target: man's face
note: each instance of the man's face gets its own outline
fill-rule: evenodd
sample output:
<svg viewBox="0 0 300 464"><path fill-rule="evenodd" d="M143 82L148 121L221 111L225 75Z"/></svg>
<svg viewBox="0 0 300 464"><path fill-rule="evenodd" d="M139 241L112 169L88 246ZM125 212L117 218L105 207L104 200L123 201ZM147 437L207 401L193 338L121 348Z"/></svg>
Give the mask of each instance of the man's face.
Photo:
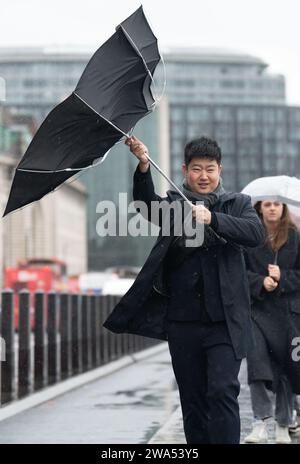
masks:
<svg viewBox="0 0 300 464"><path fill-rule="evenodd" d="M222 168L215 160L211 160L208 158L202 158L193 157L187 167L184 163L182 166L183 173L186 178L187 183L192 191L199 193L206 194L211 192L215 190L218 185L219 181L220 175Z"/></svg>

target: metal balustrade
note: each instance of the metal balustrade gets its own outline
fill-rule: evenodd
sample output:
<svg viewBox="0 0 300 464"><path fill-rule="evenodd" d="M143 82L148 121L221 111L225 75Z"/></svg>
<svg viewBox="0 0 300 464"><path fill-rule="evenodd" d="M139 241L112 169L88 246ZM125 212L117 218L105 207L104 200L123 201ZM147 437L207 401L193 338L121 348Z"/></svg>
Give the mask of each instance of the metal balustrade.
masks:
<svg viewBox="0 0 300 464"><path fill-rule="evenodd" d="M0 362L0 404L3 406L49 386L70 378L156 344L161 341L130 334L115 334L104 328L102 324L118 302L120 297L109 295L74 294L36 291L32 298L27 290L20 291L17 299L11 289L4 289L1 295L0 335L5 342L5 361ZM18 308L14 305L18 302Z"/></svg>

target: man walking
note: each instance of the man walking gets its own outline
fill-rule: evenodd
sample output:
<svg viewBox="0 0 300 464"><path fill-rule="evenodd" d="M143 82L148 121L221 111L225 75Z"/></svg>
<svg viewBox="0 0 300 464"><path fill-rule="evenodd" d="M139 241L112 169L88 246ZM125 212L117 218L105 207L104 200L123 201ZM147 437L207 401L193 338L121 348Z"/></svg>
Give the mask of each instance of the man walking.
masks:
<svg viewBox="0 0 300 464"><path fill-rule="evenodd" d="M186 440L188 444L215 443L240 443L240 425L238 397L240 387L238 377L241 361L251 343L250 302L248 284L242 250L242 246L256 247L264 238L264 230L255 210L251 206L250 197L239 193L226 193L222 186L221 175L221 149L215 141L204 136L188 143L185 148L183 167L184 181L182 189L187 198L194 203L202 201L204 205L193 205L192 215L198 223L204 225L204 240L202 245L195 247L186 246L186 237L160 234L151 252L133 285L120 301L105 322L104 327L116 333L128 332L168 341L174 374L178 385ZM134 173L133 199L145 202L150 212L151 201L163 201L154 191L149 162L146 156L147 147L135 137L129 137L126 142L132 152L139 160L139 165ZM171 203L182 199L176 190L168 190L165 200ZM149 211L148 220L152 219Z"/></svg>

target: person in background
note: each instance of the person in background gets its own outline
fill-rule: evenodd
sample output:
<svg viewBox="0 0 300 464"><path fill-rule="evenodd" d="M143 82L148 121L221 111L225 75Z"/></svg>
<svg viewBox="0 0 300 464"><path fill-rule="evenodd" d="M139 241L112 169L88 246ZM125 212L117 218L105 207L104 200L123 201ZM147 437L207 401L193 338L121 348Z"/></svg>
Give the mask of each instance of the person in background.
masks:
<svg viewBox="0 0 300 464"><path fill-rule="evenodd" d="M246 248L245 253L245 258L250 288L251 300L251 313L256 344L255 349L250 351L247 357L248 375L254 419L253 430L245 439L245 443L253 443L266 442L268 437L267 419L273 416L273 406L269 393L271 389L275 395L276 442L288 444L291 440L289 433L289 426L297 429L295 422L295 394L300 393L300 363L293 360L292 352L293 348L293 339L300 335L300 236L296 226L290 216L287 205L276 201L260 201L254 204L265 228L266 234L265 243L255 248Z"/></svg>

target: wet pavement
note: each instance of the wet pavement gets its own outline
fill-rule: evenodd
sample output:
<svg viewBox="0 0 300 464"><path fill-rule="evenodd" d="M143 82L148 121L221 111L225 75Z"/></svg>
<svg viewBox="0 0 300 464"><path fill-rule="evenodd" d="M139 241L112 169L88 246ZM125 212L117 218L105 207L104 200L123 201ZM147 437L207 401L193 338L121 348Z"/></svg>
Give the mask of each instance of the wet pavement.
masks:
<svg viewBox="0 0 300 464"><path fill-rule="evenodd" d="M178 395L170 363L169 353L166 344L166 350L150 358L138 361L117 371L27 411L18 414L10 418L0 422L0 443L33 443L37 444L54 443L94 443L98 444L111 443L147 443L153 435L168 419L178 404Z"/></svg>
<svg viewBox="0 0 300 464"><path fill-rule="evenodd" d="M149 442L151 444L161 444L165 443L172 444L184 444L186 443L183 431L181 408L179 406L172 415L164 426L156 432ZM251 432L253 419L250 398L249 388L247 383L246 366L246 362L243 360L239 376L241 388L240 390L239 401L241 420L241 439L240 443L244 444L244 438ZM275 444L275 422L271 419L268 424L268 444ZM300 431L295 434L291 435L293 445L294 444L300 444Z"/></svg>
<svg viewBox="0 0 300 464"><path fill-rule="evenodd" d="M181 411L179 404L179 396L173 373L167 345L165 350L148 358L136 362L117 371L45 403L0 422L0 444L17 444L25 443L32 444L61 443L94 444L105 444L168 443L181 444L186 443L183 433ZM242 440L251 428L252 417L248 386L246 382L246 372L244 362L240 374L241 387L240 404L242 423ZM293 441L300 442L300 434Z"/></svg>

